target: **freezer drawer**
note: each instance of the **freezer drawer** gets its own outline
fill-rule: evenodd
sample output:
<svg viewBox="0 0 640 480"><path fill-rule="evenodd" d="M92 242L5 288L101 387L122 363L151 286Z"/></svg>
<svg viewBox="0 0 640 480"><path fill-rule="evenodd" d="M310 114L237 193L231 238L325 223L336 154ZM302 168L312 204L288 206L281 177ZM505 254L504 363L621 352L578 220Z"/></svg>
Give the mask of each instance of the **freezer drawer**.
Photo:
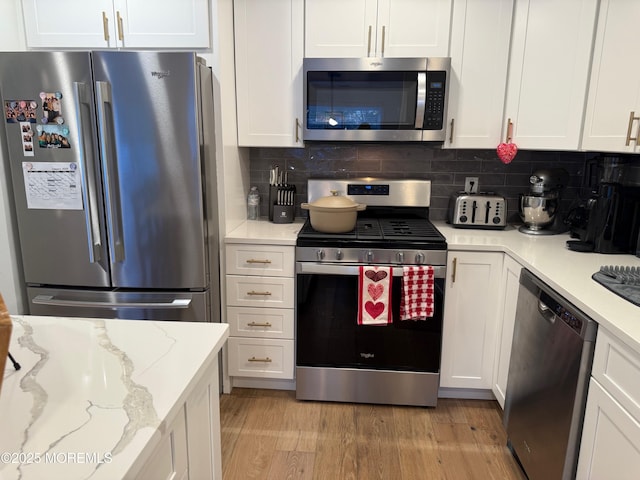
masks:
<svg viewBox="0 0 640 480"><path fill-rule="evenodd" d="M37 315L102 318L136 319L141 320L200 321L211 321L211 312L209 292L146 292L98 291L28 287L28 293L30 314Z"/></svg>

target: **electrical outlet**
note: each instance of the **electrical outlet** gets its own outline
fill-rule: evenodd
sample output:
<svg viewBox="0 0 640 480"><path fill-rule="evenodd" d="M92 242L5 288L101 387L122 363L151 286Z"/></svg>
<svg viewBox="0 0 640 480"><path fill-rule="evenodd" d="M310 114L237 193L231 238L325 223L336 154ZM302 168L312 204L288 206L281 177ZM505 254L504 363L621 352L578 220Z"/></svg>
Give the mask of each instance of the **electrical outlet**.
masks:
<svg viewBox="0 0 640 480"><path fill-rule="evenodd" d="M478 191L478 177L466 177L465 180L465 190L463 190L467 193L477 193Z"/></svg>

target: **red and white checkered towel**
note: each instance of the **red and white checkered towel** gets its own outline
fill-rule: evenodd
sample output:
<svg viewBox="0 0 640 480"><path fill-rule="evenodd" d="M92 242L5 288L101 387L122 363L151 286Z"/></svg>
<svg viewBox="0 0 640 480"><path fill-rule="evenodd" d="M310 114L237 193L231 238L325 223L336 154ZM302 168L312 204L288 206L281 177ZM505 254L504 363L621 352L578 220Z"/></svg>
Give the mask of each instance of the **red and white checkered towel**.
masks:
<svg viewBox="0 0 640 480"><path fill-rule="evenodd" d="M359 266L358 311L358 316L357 321L359 325L387 325L392 323L391 298L392 267Z"/></svg>
<svg viewBox="0 0 640 480"><path fill-rule="evenodd" d="M403 269L403 277L402 292L400 308L400 320L424 320L433 316L434 312L434 270L432 266L405 266Z"/></svg>

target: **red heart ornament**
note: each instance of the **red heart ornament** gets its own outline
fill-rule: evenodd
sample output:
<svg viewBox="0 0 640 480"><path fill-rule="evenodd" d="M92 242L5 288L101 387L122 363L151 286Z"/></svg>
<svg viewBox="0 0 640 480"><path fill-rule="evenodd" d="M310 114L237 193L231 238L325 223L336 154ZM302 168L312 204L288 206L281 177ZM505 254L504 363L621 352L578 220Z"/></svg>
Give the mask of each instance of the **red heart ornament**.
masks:
<svg viewBox="0 0 640 480"><path fill-rule="evenodd" d="M497 148L497 155L501 161L505 164L509 164L515 157L517 153L517 148L516 144L512 143L500 143Z"/></svg>
<svg viewBox="0 0 640 480"><path fill-rule="evenodd" d="M384 303L380 302L376 303L370 302L372 301L367 301L365 304L365 309L374 320L376 318L384 311L385 307Z"/></svg>

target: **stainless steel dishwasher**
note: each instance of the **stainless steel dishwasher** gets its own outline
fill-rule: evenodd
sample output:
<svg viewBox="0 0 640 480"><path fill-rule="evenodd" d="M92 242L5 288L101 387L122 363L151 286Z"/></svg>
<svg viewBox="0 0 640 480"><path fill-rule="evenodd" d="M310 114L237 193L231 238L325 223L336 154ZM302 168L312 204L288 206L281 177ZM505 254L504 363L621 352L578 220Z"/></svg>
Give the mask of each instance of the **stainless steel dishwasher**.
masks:
<svg viewBox="0 0 640 480"><path fill-rule="evenodd" d="M508 439L508 445L530 480L567 480L575 478L576 467L589 379L592 363L597 324L524 268L521 272L514 332L505 404L504 421Z"/></svg>

